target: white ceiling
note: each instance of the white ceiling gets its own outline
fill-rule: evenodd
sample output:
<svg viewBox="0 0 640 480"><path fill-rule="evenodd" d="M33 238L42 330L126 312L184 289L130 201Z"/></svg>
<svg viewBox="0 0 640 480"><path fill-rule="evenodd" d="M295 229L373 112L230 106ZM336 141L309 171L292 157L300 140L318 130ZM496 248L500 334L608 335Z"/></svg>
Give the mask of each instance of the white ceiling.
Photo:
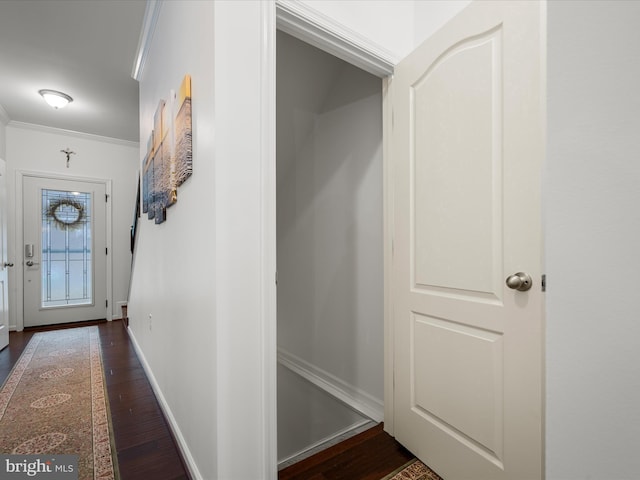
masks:
<svg viewBox="0 0 640 480"><path fill-rule="evenodd" d="M137 142L139 141L138 104L138 82L131 77L146 5L146 0L0 0L0 102L11 121L40 125ZM60 90L75 100L64 109L56 110L47 105L38 93L40 89Z"/></svg>

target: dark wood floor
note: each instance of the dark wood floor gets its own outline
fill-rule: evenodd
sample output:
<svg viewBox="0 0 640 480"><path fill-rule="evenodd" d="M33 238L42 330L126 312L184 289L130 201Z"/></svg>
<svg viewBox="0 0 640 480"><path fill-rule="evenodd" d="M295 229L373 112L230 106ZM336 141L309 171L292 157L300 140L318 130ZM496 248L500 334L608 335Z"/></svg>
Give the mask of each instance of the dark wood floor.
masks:
<svg viewBox="0 0 640 480"><path fill-rule="evenodd" d="M181 480L190 478L169 428L131 343L122 321L104 322L84 322L79 326L98 325L100 334L107 389L111 413L121 480ZM281 480L379 480L415 457L390 437L379 425L281 471L277 477ZM0 352L0 385L3 383L34 333L55 328L67 328L71 325L10 332L10 346Z"/></svg>
<svg viewBox="0 0 640 480"><path fill-rule="evenodd" d="M165 419L121 320L111 322L84 322L81 326L95 324L99 326L107 390L112 418L120 475L121 480L181 480L190 478ZM0 352L0 386L6 378L35 331L47 330L51 328L42 328L10 333L10 346Z"/></svg>
<svg viewBox="0 0 640 480"><path fill-rule="evenodd" d="M388 474L394 471L415 457L385 432L380 424L309 458L288 467L279 472L278 480L379 480Z"/></svg>

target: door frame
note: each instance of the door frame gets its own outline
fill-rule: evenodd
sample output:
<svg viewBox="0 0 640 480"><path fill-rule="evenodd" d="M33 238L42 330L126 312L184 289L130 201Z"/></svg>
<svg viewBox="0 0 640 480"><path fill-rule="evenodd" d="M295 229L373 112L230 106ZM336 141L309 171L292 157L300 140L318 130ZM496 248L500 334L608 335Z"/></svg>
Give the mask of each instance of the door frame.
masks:
<svg viewBox="0 0 640 480"><path fill-rule="evenodd" d="M108 251L106 262L106 293L109 304L106 317L108 322L112 320L112 315L108 314L113 305L112 270L112 186L112 180L108 179L70 176L43 172L20 170L16 170L15 196L16 214L15 221L16 225L15 238L16 271L15 271L16 299L15 305L16 309L16 330L21 332L24 328L24 277L23 266L25 261L23 243L24 215L23 202L23 181L25 177L30 177L46 179L74 181L103 184L109 201L106 202L106 244Z"/></svg>
<svg viewBox="0 0 640 480"><path fill-rule="evenodd" d="M0 330L3 330L2 337L6 335L7 345L4 344L4 337L0 342L0 351L8 346L10 326L9 299L9 267L7 264L13 265L8 258L8 242L9 238L8 229L9 228L8 215L9 211L7 203L8 198L7 171L7 163L5 159L0 156L0 201L3 203L0 206L0 268L3 278L0 278Z"/></svg>
<svg viewBox="0 0 640 480"><path fill-rule="evenodd" d="M371 42L357 33L349 29L298 1L286 0L276 0L276 28L286 33L366 71L380 78L384 78L393 74L395 65L400 59L390 52Z"/></svg>
<svg viewBox="0 0 640 480"><path fill-rule="evenodd" d="M262 45L261 78L261 106L260 113L262 153L260 161L263 174L260 196L262 232L261 244L262 270L263 339L262 390L264 422L258 430L262 432L264 478L275 478L277 467L277 292L275 280L277 264L276 219L276 140L275 122L277 110L276 103L276 30L280 30L352 64L381 78L383 99L383 205L383 246L384 278L390 271L391 262L390 213L392 209L390 183L391 174L387 140L391 125L387 113L387 83L397 61L392 54L338 23L301 3L290 0L275 0L275 2L261 2ZM390 320L389 283L384 280L384 358L384 411L385 431L393 432L392 400L393 350L392 326Z"/></svg>

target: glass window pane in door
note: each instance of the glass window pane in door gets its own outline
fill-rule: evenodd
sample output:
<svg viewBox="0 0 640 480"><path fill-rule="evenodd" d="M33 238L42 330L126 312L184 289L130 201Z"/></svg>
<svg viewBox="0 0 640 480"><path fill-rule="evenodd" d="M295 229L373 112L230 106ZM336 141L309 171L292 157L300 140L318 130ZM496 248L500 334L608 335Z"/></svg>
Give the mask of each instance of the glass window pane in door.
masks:
<svg viewBox="0 0 640 480"><path fill-rule="evenodd" d="M91 200L91 193L42 189L42 248L41 257L42 275L41 279L42 289L42 307L85 305L93 303L92 275Z"/></svg>

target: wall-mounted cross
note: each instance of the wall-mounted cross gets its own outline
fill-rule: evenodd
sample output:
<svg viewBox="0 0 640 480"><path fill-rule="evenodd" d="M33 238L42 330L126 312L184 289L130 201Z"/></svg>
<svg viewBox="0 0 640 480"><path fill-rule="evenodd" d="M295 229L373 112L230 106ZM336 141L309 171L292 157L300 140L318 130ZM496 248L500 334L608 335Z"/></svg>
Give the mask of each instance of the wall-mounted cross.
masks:
<svg viewBox="0 0 640 480"><path fill-rule="evenodd" d="M62 153L66 154L66 167L69 168L70 155L75 154L77 153L72 151L68 148L68 146L66 150L61 150Z"/></svg>

